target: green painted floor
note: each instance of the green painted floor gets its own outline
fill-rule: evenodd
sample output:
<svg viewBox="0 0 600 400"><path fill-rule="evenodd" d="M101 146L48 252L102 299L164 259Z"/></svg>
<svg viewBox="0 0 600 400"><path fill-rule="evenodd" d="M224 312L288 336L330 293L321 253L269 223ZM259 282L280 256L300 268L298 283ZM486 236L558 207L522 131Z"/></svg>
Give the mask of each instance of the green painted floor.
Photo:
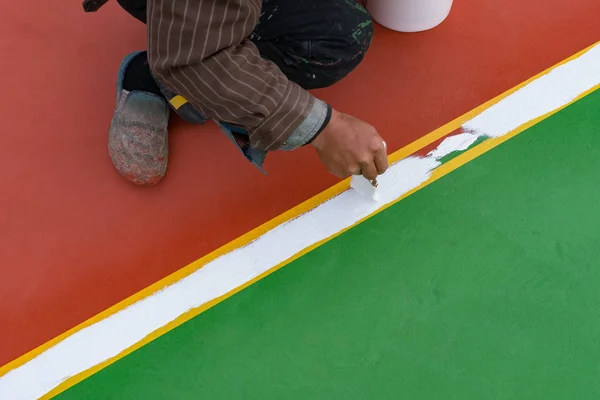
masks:
<svg viewBox="0 0 600 400"><path fill-rule="evenodd" d="M600 391L600 92L596 92L294 262L60 395L59 399L525 399L597 399Z"/></svg>

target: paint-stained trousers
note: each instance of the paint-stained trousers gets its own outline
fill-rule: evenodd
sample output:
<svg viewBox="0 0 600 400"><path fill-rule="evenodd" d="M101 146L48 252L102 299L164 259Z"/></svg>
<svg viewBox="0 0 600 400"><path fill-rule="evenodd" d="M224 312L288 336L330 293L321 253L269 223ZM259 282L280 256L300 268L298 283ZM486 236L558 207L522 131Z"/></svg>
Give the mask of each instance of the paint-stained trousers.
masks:
<svg viewBox="0 0 600 400"><path fill-rule="evenodd" d="M260 19L250 38L258 48L263 58L273 61L289 79L306 89L327 87L339 81L351 72L362 60L370 44L373 34L373 27L371 18L365 9L354 0L264 0ZM119 4L134 17L146 23L146 0L118 0Z"/></svg>

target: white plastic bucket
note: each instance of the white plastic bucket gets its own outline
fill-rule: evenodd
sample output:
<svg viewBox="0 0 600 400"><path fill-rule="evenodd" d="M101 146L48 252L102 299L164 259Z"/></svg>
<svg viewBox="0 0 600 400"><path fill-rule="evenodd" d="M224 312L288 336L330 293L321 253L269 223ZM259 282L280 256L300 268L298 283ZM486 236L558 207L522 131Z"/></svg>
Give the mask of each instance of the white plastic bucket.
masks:
<svg viewBox="0 0 600 400"><path fill-rule="evenodd" d="M367 7L374 20L386 27L397 31L406 32L415 32L427 30L435 27L445 20L449 14L454 0L367 0Z"/></svg>

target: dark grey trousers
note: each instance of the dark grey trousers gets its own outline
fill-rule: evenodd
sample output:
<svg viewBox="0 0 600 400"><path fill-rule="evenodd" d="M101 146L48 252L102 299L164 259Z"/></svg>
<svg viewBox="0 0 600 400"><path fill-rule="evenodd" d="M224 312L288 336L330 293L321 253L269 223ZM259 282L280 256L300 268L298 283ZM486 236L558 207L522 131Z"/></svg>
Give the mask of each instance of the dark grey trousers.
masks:
<svg viewBox="0 0 600 400"><path fill-rule="evenodd" d="M354 0L263 0L263 6L260 20L250 38L255 43L263 57L274 62L290 80L307 89L327 87L339 81L351 72L362 60L370 45L373 34L373 24L370 16L364 8ZM129 13L140 21L146 23L146 0L118 0L119 4Z"/></svg>

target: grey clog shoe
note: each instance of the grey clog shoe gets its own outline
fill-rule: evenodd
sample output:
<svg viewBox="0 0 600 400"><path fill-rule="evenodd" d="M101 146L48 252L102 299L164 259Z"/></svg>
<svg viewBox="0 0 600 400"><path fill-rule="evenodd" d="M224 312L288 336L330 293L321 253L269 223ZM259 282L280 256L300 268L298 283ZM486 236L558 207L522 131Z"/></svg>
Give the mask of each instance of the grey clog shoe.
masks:
<svg viewBox="0 0 600 400"><path fill-rule="evenodd" d="M123 82L126 70L130 63L140 52L136 52L129 55L123 60L119 69L117 84L116 106L109 132L108 148L110 156L114 165L121 175L133 183L140 185L153 185L158 183L166 173L168 160L168 125L170 109L165 99L152 93L137 90L129 91L123 89Z"/></svg>

